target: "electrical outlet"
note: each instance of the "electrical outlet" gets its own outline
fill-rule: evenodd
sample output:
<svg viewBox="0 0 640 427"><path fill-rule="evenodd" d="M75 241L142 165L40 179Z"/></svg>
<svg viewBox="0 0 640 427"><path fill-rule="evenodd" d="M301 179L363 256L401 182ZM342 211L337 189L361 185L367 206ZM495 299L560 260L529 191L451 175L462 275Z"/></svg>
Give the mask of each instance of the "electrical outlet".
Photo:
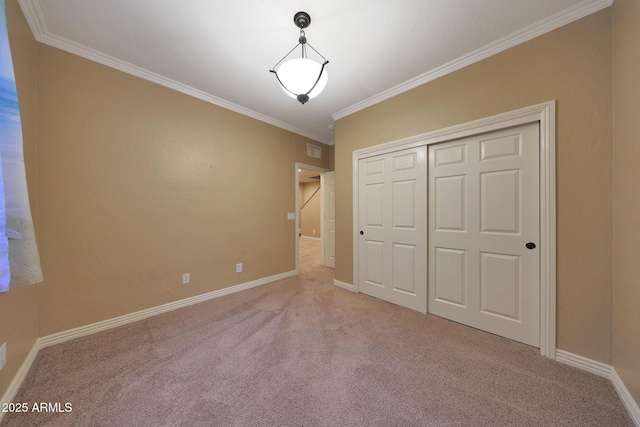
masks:
<svg viewBox="0 0 640 427"><path fill-rule="evenodd" d="M241 273L243 270L243 264L241 263L237 263L236 266L236 273Z"/></svg>
<svg viewBox="0 0 640 427"><path fill-rule="evenodd" d="M288 213L287 215L287 219L290 220L295 220L296 218L296 214L294 213Z"/></svg>
<svg viewBox="0 0 640 427"><path fill-rule="evenodd" d="M182 275L182 283L184 284L188 284L190 281L190 273L186 273Z"/></svg>
<svg viewBox="0 0 640 427"><path fill-rule="evenodd" d="M1 347L0 348L0 371L2 370L5 365L6 361L6 343L3 343Z"/></svg>

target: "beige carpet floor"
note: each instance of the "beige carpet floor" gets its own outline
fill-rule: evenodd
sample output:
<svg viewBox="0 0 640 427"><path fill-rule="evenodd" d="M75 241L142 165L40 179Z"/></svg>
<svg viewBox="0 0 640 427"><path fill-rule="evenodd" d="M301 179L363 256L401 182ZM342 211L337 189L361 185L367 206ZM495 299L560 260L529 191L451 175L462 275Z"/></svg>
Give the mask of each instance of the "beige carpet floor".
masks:
<svg viewBox="0 0 640 427"><path fill-rule="evenodd" d="M301 238L301 275L41 350L14 402L55 402L72 404L71 412L6 414L1 426L425 426L634 426L609 381L542 357L537 349L439 318L405 309L361 294L354 294L333 286L333 271L320 265L319 242Z"/></svg>

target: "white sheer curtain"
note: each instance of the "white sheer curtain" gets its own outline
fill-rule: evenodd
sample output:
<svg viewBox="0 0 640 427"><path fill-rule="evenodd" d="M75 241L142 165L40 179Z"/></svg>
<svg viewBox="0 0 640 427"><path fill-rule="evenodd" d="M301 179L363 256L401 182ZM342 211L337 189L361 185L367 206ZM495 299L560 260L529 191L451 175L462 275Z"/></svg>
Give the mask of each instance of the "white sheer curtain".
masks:
<svg viewBox="0 0 640 427"><path fill-rule="evenodd" d="M0 292L5 292L8 290L10 282L10 270L8 248L8 238L6 232L6 216L4 192L4 187L2 179L1 157L0 159Z"/></svg>
<svg viewBox="0 0 640 427"><path fill-rule="evenodd" d="M42 281L42 275L29 203L24 162L22 132L19 107L12 61L7 32L4 0L0 0L0 150L0 165L1 169L0 196L0 292L5 292L10 287L36 283Z"/></svg>

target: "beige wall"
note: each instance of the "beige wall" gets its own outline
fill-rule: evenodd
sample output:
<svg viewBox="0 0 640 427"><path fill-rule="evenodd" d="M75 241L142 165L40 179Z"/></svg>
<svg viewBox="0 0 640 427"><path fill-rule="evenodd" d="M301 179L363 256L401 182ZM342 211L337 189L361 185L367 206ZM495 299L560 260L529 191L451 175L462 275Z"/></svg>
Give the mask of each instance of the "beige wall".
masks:
<svg viewBox="0 0 640 427"><path fill-rule="evenodd" d="M294 222L284 220L294 205L293 167L296 161L334 169L334 152L337 182L338 250L336 279L352 282L351 151L553 99L557 99L558 273L558 347L608 364L612 362L636 400L640 402L640 342L637 338L640 292L636 242L640 237L637 157L640 137L635 121L640 112L639 59L638 1L617 0L613 8L613 105L611 62L611 13L608 9L343 119L336 126L336 145L317 162L305 156L304 138L34 42L16 0L5 1L21 106L28 185L45 278L43 284L14 289L0 297L0 344L7 341L8 363L0 374L0 396L4 393L38 337L292 269L294 265ZM179 284L183 272L192 273L191 285ZM244 262L245 273L234 274L234 263ZM610 343L613 315L613 359ZM260 215L250 206L260 206Z"/></svg>
<svg viewBox="0 0 640 427"><path fill-rule="evenodd" d="M301 188L300 205L305 207L300 212L300 227L302 230L302 236L310 237L321 238L321 195L320 191L316 192L316 190L320 188L320 182L300 183Z"/></svg>
<svg viewBox="0 0 640 427"><path fill-rule="evenodd" d="M14 59L23 124L27 178L45 282L38 285L16 288L0 296L0 344L7 342L7 364L0 374L0 396L4 393L39 337L241 283L293 270L295 266L295 222L285 218L295 208L294 163L301 162L324 168L330 166L328 146L35 42L16 0L6 0L7 19ZM323 161L306 157L306 142L323 147ZM191 272L191 284L181 285L182 273ZM244 263L244 273L235 274L236 262Z"/></svg>
<svg viewBox="0 0 640 427"><path fill-rule="evenodd" d="M16 81L20 102L21 116L23 127L23 143L28 185L36 232L39 228L37 221L37 158L37 87L36 74L37 46L16 0L8 0L6 6L7 24L16 77ZM38 323L37 300L39 284L17 288L13 288L8 292L0 295L0 344L7 343L7 362L0 374L0 398L4 394L33 347L38 336Z"/></svg>
<svg viewBox="0 0 640 427"><path fill-rule="evenodd" d="M611 14L607 9L470 66L337 121L336 127L337 233L336 279L352 284L352 151L493 115L551 100L557 100L557 343L558 348L610 364L611 304L611 230L612 225L611 200L612 149L611 134Z"/></svg>
<svg viewBox="0 0 640 427"><path fill-rule="evenodd" d="M331 145L330 147L329 145L329 169L330 171L334 171L335 169L335 145Z"/></svg>
<svg viewBox="0 0 640 427"><path fill-rule="evenodd" d="M640 168L638 164L640 157L640 128L637 121L640 116L640 21L640 2L636 0L616 0L613 7L613 107L614 129L613 192L613 365L636 401L640 403L640 252L638 245L640 238Z"/></svg>
<svg viewBox="0 0 640 427"><path fill-rule="evenodd" d="M295 269L295 221L287 221L287 213L295 210L295 161L328 167L328 147L286 131L44 45L39 45L39 202L41 231L39 243L45 280L40 290L40 336L106 319ZM323 146L323 161L315 160L306 156L306 142ZM182 273L191 273L191 284L181 285ZM244 273L235 274L235 264L243 262Z"/></svg>

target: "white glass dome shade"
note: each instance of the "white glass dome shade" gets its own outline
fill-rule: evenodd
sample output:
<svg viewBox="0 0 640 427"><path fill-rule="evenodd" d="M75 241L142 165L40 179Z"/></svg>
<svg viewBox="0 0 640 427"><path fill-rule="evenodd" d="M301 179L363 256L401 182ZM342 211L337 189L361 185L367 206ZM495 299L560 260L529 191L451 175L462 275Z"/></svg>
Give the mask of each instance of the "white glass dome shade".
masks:
<svg viewBox="0 0 640 427"><path fill-rule="evenodd" d="M288 61L281 65L277 72L278 77L281 82L284 92L295 99L297 95L306 94L313 86L318 81L313 90L308 94L309 98L313 98L321 93L328 81L328 75L326 69L322 69L322 65L310 59L304 58L296 58ZM323 75L318 80L321 70Z"/></svg>

